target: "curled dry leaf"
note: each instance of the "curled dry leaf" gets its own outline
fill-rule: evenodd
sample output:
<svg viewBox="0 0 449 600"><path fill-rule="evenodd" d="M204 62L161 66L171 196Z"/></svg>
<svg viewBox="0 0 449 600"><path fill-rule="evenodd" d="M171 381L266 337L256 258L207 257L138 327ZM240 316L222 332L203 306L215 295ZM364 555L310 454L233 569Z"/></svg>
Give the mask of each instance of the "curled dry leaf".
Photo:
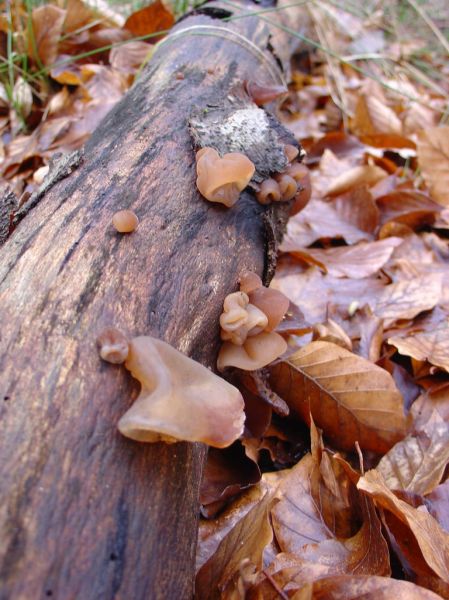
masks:
<svg viewBox="0 0 449 600"><path fill-rule="evenodd" d="M418 162L424 178L431 191L431 194L435 201L444 206L449 206L449 126L436 127L420 132L418 139Z"/></svg>
<svg viewBox="0 0 449 600"><path fill-rule="evenodd" d="M55 62L58 52L58 43L61 36L66 13L66 11L53 5L47 4L33 9L32 14L33 39L30 35L29 42L28 55L35 60L41 61L44 65L48 66Z"/></svg>
<svg viewBox="0 0 449 600"><path fill-rule="evenodd" d="M326 272L335 277L346 277L354 279L358 279L365 278L376 273L381 269L390 258L395 248L402 244L403 240L395 237L390 237L383 240L371 242L361 242L355 245L346 247L334 247L327 249L308 249L298 253L290 250L291 254L306 258L310 257L314 263L325 268Z"/></svg>
<svg viewBox="0 0 449 600"><path fill-rule="evenodd" d="M124 28L131 32L135 37L146 35L165 30L170 29L174 23L174 18L171 12L168 11L160 0L156 1L129 16L125 23ZM158 41L162 36L153 37L151 41Z"/></svg>
<svg viewBox="0 0 449 600"><path fill-rule="evenodd" d="M305 592L302 596L293 596L294 600L310 600L314 599L325 600L392 600L392 597L396 600L442 600L439 595L413 583L379 576L342 576L322 578L300 589L299 593Z"/></svg>
<svg viewBox="0 0 449 600"><path fill-rule="evenodd" d="M328 319L325 323L316 324L313 329L313 341L317 340L331 342L344 348L350 351L352 350L352 344L351 340L342 327L332 319Z"/></svg>
<svg viewBox="0 0 449 600"><path fill-rule="evenodd" d="M371 500L355 492L354 486L339 462L326 453L320 452L312 447L312 455L306 455L297 465L282 476L282 471L278 474L281 478L277 496L281 498L271 511L273 526L277 541L282 551L292 554L297 558L296 567L301 568L303 578L311 574L307 566L312 567L317 564L326 566L329 574L347 574L352 573L382 575L390 575L389 553L387 545L381 531L381 524ZM358 519L358 511L360 507L362 514L362 523Z"/></svg>
<svg viewBox="0 0 449 600"><path fill-rule="evenodd" d="M442 295L442 276L438 273L424 274L411 280L401 281L391 284L385 287L377 298L369 303L373 311L377 316L386 320L393 321L401 319L412 319L423 311L430 310L436 306L440 300Z"/></svg>
<svg viewBox="0 0 449 600"><path fill-rule="evenodd" d="M380 461L377 469L382 475L386 484L390 489L407 491L419 494L428 494L438 485L449 461L449 425L434 411L422 429L415 433L409 435L393 447Z"/></svg>
<svg viewBox="0 0 449 600"><path fill-rule="evenodd" d="M435 328L417 332L410 335L398 335L388 338L388 343L396 347L401 355L410 356L419 361L426 361L449 372L449 321L442 322Z"/></svg>
<svg viewBox="0 0 449 600"><path fill-rule="evenodd" d="M411 408L411 412L413 419L414 429L418 430L425 426L433 411L436 411L444 421L449 422L449 386L446 381L446 385L439 387L437 386L435 390L430 390L424 393L416 399Z"/></svg>
<svg viewBox="0 0 449 600"><path fill-rule="evenodd" d="M430 199L426 194L412 190L397 190L376 199L377 206L380 212L380 220L381 226L393 221L407 225L413 229L421 228L434 222L436 215L442 210L441 206Z"/></svg>
<svg viewBox="0 0 449 600"><path fill-rule="evenodd" d="M351 188L364 185L371 186L377 183L388 176L388 173L381 168L375 165L361 165L352 168L337 177L326 190L325 195L332 196L336 196L344 193L350 190Z"/></svg>
<svg viewBox="0 0 449 600"><path fill-rule="evenodd" d="M432 571L445 582L449 582L449 534L440 527L437 522L427 511L424 507L415 508L396 497L392 491L388 488L381 474L376 470L371 470L361 477L357 485L358 489L363 490L371 496L379 506L392 513L410 532L415 540L425 562ZM402 551L409 557L410 553L406 550L407 536L394 536ZM419 556L414 558L419 561ZM403 535L405 530L401 529ZM404 540L404 544L400 543Z"/></svg>
<svg viewBox="0 0 449 600"><path fill-rule="evenodd" d="M200 503L207 508L201 512L210 519L222 508L224 501L255 484L260 480L261 475L257 464L249 458L240 442L236 442L226 449L220 449L210 448L204 470L200 493ZM221 503L217 507L217 502ZM206 506L210 506L209 511Z"/></svg>
<svg viewBox="0 0 449 600"><path fill-rule="evenodd" d="M195 599L200 600L219 600L224 597L232 597L232 593L236 591L239 570L242 560L249 559L257 568L262 569L262 556L264 548L271 542L273 536L268 514L273 497L267 493L262 500L258 503L241 519L237 523L221 541L213 554L202 566L197 574L195 584Z"/></svg>
<svg viewBox="0 0 449 600"><path fill-rule="evenodd" d="M308 422L310 413L314 420L336 447L353 451L356 440L360 444L360 448L380 453L385 452L405 435L405 420L401 396L388 372L364 359L328 342L312 342L281 363L271 367L272 387L302 419Z"/></svg>
<svg viewBox="0 0 449 600"><path fill-rule="evenodd" d="M361 230L373 235L379 224L379 210L370 191L367 186L361 186L351 190L348 192L335 198L333 204L338 214L343 220Z"/></svg>
<svg viewBox="0 0 449 600"><path fill-rule="evenodd" d="M326 321L329 315L337 314L343 317L347 317L350 306L356 303L357 308L363 306L378 296L385 286L378 278L374 277L359 279L336 278L325 274L315 267L308 269L304 272L297 266L290 269L285 269L273 283L300 308L308 322L313 324Z"/></svg>
<svg viewBox="0 0 449 600"><path fill-rule="evenodd" d="M142 41L130 41L128 43L112 48L110 52L109 60L112 67L118 71L128 74L134 74L147 59L152 51L153 46Z"/></svg>
<svg viewBox="0 0 449 600"><path fill-rule="evenodd" d="M444 530L449 533L449 479L437 487L426 497L425 501L430 513L432 514Z"/></svg>
<svg viewBox="0 0 449 600"><path fill-rule="evenodd" d="M297 215L289 220L287 227L287 233L281 246L281 250L285 252L300 250L312 244L319 239L328 238L342 238L349 244L362 240L368 240L372 238L371 234L361 230L340 216L332 204L319 200L312 199L304 209Z"/></svg>
<svg viewBox="0 0 449 600"><path fill-rule="evenodd" d="M372 95L363 95L359 97L352 126L353 131L360 137L378 134L395 134L400 135L402 132L402 124L399 118L394 111L379 99Z"/></svg>

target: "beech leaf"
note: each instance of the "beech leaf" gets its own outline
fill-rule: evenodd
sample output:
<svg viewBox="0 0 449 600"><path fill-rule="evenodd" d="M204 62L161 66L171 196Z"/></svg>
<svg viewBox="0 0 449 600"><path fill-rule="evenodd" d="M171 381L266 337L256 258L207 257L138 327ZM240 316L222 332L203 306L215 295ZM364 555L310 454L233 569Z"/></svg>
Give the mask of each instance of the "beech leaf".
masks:
<svg viewBox="0 0 449 600"><path fill-rule="evenodd" d="M230 592L237 582L238 572L241 562L245 559L249 559L259 570L262 566L262 555L264 548L272 541L272 530L268 518L268 513L273 497L267 493L262 500L253 507L229 532L221 541L213 555L203 565L197 573L195 585L196 600L218 600Z"/></svg>
<svg viewBox="0 0 449 600"><path fill-rule="evenodd" d="M66 11L53 5L44 5L33 9L32 14L32 23L34 38L29 40L28 54L33 58L37 56L44 65L50 65L55 62L58 51L58 43L61 35L66 14Z"/></svg>
<svg viewBox="0 0 449 600"><path fill-rule="evenodd" d="M449 582L449 534L442 529L434 518L422 507L416 508L397 498L386 484L380 472L376 470L371 470L361 477L357 485L358 489L363 490L373 497L377 504L390 512L409 528L415 539L426 563L434 573L447 583ZM397 537L396 541L401 546L401 538Z"/></svg>
<svg viewBox="0 0 449 600"><path fill-rule="evenodd" d="M419 133L418 138L418 162L425 180L431 191L432 196L436 202L445 206L449 206L449 126L429 128Z"/></svg>
<svg viewBox="0 0 449 600"><path fill-rule="evenodd" d="M167 10L161 0L156 0L155 2L135 12L129 16L125 23L124 28L131 32L135 36L142 36L165 30L170 29L174 23L174 18L171 12ZM151 41L156 41L163 36L153 37Z"/></svg>
<svg viewBox="0 0 449 600"><path fill-rule="evenodd" d="M422 430L408 436L397 444L382 458L377 467L389 488L411 492L418 494L428 494L437 486L441 479L449 459L449 425L434 411Z"/></svg>
<svg viewBox="0 0 449 600"><path fill-rule="evenodd" d="M417 360L422 361L426 360L432 364L441 368L449 373L449 324L447 321L442 323L434 329L428 329L407 335L398 335L388 338L388 343L396 347L400 354L412 357Z"/></svg>
<svg viewBox="0 0 449 600"><path fill-rule="evenodd" d="M355 442L359 442L361 448L381 453L385 452L403 437L405 432L405 421L402 398L391 376L387 371L360 357L332 343L316 341L309 344L285 360L271 368L272 387L289 405L291 409L296 412L309 424L309 413L327 437L339 448L353 450Z"/></svg>

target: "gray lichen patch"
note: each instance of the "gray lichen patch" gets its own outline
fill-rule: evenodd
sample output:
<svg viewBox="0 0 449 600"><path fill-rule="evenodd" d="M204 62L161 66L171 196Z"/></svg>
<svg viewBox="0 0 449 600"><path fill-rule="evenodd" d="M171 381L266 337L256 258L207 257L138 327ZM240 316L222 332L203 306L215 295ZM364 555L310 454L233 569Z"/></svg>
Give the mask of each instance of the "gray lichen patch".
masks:
<svg viewBox="0 0 449 600"><path fill-rule="evenodd" d="M247 98L231 94L217 104L195 109L191 115L189 122L191 134L196 147L211 147L217 150L220 155L230 152L240 152L244 154L255 164L256 171L252 181L259 182L267 178L273 173L283 171L288 163L284 150L285 143L295 143L291 134L280 125L278 121L261 108L257 107Z"/></svg>

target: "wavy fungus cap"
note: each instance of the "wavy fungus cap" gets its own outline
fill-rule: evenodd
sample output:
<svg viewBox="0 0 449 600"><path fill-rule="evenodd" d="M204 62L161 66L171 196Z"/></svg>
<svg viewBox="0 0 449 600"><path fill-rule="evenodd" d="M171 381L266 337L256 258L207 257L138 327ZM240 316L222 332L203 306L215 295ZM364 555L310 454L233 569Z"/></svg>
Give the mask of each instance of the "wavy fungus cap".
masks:
<svg viewBox="0 0 449 600"><path fill-rule="evenodd" d="M199 191L207 200L224 204L228 207L232 207L237 201L241 192L249 183L255 172L255 167L251 160L241 153L229 153L220 158L217 151L212 148L206 147L198 151L196 156L197 160L197 186Z"/></svg>
<svg viewBox="0 0 449 600"><path fill-rule="evenodd" d="M223 371L227 367L233 366L243 370L257 370L267 365L287 351L287 343L280 335L274 332L263 332L252 337L248 337L242 346L238 346L229 342L225 342L221 348L218 357L217 366L219 371Z"/></svg>
<svg viewBox="0 0 449 600"><path fill-rule="evenodd" d="M135 402L119 421L118 428L123 435L137 441L148 442L166 441L170 443L181 441L202 442L220 448L231 444L242 434L245 416L243 411L244 403L239 390L197 362L189 358L165 342L149 336L133 338L129 346L129 353L125 366L141 384L141 391Z"/></svg>

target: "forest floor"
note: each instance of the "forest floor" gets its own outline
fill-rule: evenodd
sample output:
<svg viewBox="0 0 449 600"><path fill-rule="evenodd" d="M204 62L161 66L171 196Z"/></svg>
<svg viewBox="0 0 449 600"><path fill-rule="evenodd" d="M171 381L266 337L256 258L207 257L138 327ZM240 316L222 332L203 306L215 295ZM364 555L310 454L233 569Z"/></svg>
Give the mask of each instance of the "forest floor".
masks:
<svg viewBox="0 0 449 600"><path fill-rule="evenodd" d="M280 329L289 341L289 353L265 373L271 390L262 392L250 373L237 378L246 402L247 421L244 437L225 450L210 449L201 493L202 511L197 562L197 598L392 598L449 598L449 233L449 11L446 2L419 3L409 0L395 4L368 2L364 7L328 1L304 3L304 30L295 34L299 45L292 61L289 94L276 108L276 114L306 150L313 195L305 209L290 219L273 285L291 299L290 310ZM107 112L123 97L152 55L153 47L188 7L179 2L169 6L158 1L149 6L85 4L80 0L69 0L63 5L14 2L5 6L0 19L0 174L3 192L9 188L22 205L44 180L54 155L81 147Z"/></svg>

